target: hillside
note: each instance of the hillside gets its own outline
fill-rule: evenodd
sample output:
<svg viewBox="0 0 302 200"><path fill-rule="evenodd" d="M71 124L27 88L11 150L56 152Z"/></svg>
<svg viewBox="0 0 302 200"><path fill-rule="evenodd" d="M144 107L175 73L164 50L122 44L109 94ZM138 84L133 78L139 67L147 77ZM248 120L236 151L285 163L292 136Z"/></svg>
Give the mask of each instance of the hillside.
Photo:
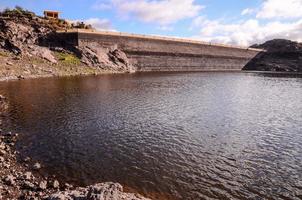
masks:
<svg viewBox="0 0 302 200"><path fill-rule="evenodd" d="M18 7L12 10L6 10L0 13L0 79L26 78L29 77L50 76L73 75L83 74L116 73L133 71L133 67L129 63L126 55L120 49L95 49L89 46L81 48L67 45L59 38L55 34L57 30L64 30L72 28L72 25L62 19L56 20L52 19L48 19L38 16L32 12L24 10Z"/></svg>
<svg viewBox="0 0 302 200"><path fill-rule="evenodd" d="M274 39L276 40L271 40L259 45L254 45L250 47L255 48L265 49L267 51L261 53L256 57L249 62L243 69L244 70L268 71L291 72L302 72L302 44L288 40L278 39Z"/></svg>

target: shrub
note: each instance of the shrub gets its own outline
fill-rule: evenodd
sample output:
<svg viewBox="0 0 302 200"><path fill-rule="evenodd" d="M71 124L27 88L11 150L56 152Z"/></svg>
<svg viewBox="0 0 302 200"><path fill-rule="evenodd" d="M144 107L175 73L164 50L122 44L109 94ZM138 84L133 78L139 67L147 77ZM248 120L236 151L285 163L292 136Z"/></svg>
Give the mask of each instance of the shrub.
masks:
<svg viewBox="0 0 302 200"><path fill-rule="evenodd" d="M3 10L5 11L1 12L0 13L1 15L8 16L24 16L31 17L36 16L35 13L30 11L26 10L19 6L17 6L13 9L7 8Z"/></svg>
<svg viewBox="0 0 302 200"><path fill-rule="evenodd" d="M72 54L60 52L57 52L55 53L57 57L63 64L68 65L79 65L81 62L79 58Z"/></svg>

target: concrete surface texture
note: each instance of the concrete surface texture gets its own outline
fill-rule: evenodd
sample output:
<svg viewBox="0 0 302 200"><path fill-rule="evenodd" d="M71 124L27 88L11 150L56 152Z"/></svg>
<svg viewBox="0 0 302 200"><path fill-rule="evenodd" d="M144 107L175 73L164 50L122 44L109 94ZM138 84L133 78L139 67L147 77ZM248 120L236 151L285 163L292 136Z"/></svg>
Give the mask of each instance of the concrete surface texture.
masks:
<svg viewBox="0 0 302 200"><path fill-rule="evenodd" d="M263 50L248 48L226 45L214 44L191 40L183 39L140 35L109 32L77 31L71 31L69 32L63 33L65 40L77 46L92 46L96 48L117 48L123 50L132 63L136 68L137 71L215 71L236 71L240 70L253 58Z"/></svg>

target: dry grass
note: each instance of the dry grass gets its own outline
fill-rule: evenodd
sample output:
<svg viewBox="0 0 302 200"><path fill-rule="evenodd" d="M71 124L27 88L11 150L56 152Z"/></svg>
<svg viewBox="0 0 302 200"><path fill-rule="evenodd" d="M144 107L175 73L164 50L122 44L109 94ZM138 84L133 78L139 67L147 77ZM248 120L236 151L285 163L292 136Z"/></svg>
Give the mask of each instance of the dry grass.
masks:
<svg viewBox="0 0 302 200"><path fill-rule="evenodd" d="M61 64L68 65L66 66L75 65L80 65L81 63L80 59L74 55L73 54L58 52L56 52L55 55L58 59L60 63Z"/></svg>
<svg viewBox="0 0 302 200"><path fill-rule="evenodd" d="M0 51L0 57L9 57L9 53L8 53L4 51Z"/></svg>

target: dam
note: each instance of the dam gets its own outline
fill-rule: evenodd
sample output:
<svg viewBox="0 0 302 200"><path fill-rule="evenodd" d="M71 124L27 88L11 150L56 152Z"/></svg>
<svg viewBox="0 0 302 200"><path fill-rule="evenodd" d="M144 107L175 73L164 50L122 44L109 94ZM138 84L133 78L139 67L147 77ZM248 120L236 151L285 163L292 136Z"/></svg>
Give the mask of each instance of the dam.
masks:
<svg viewBox="0 0 302 200"><path fill-rule="evenodd" d="M125 52L131 63L135 67L137 72L160 71L239 71L253 58L259 53L263 51L262 49L247 48L235 46L210 43L194 40L156 36L152 36L114 32L103 31L83 30L78 29L76 30L62 31L58 33L63 36L64 41L75 46L92 46L96 48L106 48L110 49L115 48L121 49Z"/></svg>

